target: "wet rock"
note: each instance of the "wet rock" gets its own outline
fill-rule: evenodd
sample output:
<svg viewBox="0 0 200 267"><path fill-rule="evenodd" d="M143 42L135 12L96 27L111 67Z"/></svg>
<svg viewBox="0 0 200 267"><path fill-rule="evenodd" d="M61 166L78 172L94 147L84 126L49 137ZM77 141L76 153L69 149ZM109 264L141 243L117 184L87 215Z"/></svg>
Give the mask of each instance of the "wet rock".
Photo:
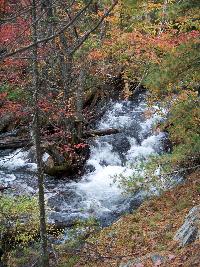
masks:
<svg viewBox="0 0 200 267"><path fill-rule="evenodd" d="M4 251L0 246L0 262L1 262L2 257L4 253Z"/></svg>
<svg viewBox="0 0 200 267"><path fill-rule="evenodd" d="M33 146L29 149L27 157L29 162L36 162L36 150L34 146Z"/></svg>
<svg viewBox="0 0 200 267"><path fill-rule="evenodd" d="M78 208L78 205L82 199L83 198L74 191L69 189L67 189L65 190L60 192L54 196L50 197L48 200L48 206L55 209L55 208L64 210L68 209L68 210L70 213L72 208L74 209ZM69 210L69 206L70 208Z"/></svg>
<svg viewBox="0 0 200 267"><path fill-rule="evenodd" d="M94 172L95 171L95 167L93 165L89 164L85 166L84 171L86 174L89 173Z"/></svg>
<svg viewBox="0 0 200 267"><path fill-rule="evenodd" d="M49 152L45 152L42 157L43 164L44 170L45 173L51 176L59 176L63 174L64 173L68 174L71 170L70 162L65 162L65 160L63 156L61 155L60 154L56 148L52 146L48 147L42 148Z"/></svg>
<svg viewBox="0 0 200 267"><path fill-rule="evenodd" d="M179 229L176 234L174 238L174 240L179 242L180 246L185 246L193 242L198 239L200 239L200 205L192 208L186 218L184 223Z"/></svg>
<svg viewBox="0 0 200 267"><path fill-rule="evenodd" d="M75 214L71 214L63 212L52 212L49 218L50 220L54 220L53 221L57 227L61 227L62 228L74 226L79 220L83 221L88 219L88 216L79 213Z"/></svg>
<svg viewBox="0 0 200 267"><path fill-rule="evenodd" d="M44 167L44 172L49 175L52 176L58 176L62 175L66 174L64 175L69 175L73 174L73 168L70 164L66 163L61 165L56 166L55 164L54 166L54 162L51 156L47 162L47 163Z"/></svg>
<svg viewBox="0 0 200 267"><path fill-rule="evenodd" d="M130 143L128 139L129 138L125 138L127 137L123 135L125 134L121 134L117 135L114 139L113 144L112 142L113 150L113 151L117 153L118 154L123 165L125 164L126 160L126 156L125 156L127 152L131 147Z"/></svg>
<svg viewBox="0 0 200 267"><path fill-rule="evenodd" d="M50 146L45 148L47 152L44 153L43 156L44 172L49 175L52 176L58 176L56 177L62 176L66 177L82 173L84 169L84 165L89 156L90 153L89 146L81 147L73 151L73 153L69 153L65 152L63 156L55 146Z"/></svg>
<svg viewBox="0 0 200 267"><path fill-rule="evenodd" d="M142 192L137 192L139 193L135 193L135 195L131 198L130 203L130 211L133 211L139 208L144 201L145 197L144 193Z"/></svg>
<svg viewBox="0 0 200 267"><path fill-rule="evenodd" d="M57 145L46 145L48 146L44 146L44 151L50 155L54 161L56 166L56 164L59 165L63 165L61 164L65 163L65 159L63 155L60 152L56 146Z"/></svg>
<svg viewBox="0 0 200 267"><path fill-rule="evenodd" d="M129 140L128 142L128 137L127 139L124 135L120 134L121 135L117 135L117 139L116 137L113 143L113 151L118 152L120 154L125 153L129 150L131 146Z"/></svg>
<svg viewBox="0 0 200 267"><path fill-rule="evenodd" d="M108 227L110 225L119 218L120 218L120 215L122 214L119 213L107 211L104 211L103 213L98 216L96 216L99 222L102 227Z"/></svg>
<svg viewBox="0 0 200 267"><path fill-rule="evenodd" d="M165 260L166 259L162 256L158 254L155 254L151 256L151 259L154 265L157 266L162 264Z"/></svg>
<svg viewBox="0 0 200 267"><path fill-rule="evenodd" d="M164 152L168 152L168 153L172 151L172 147L173 147L172 143L169 138L168 134L166 133L163 139L162 140L162 144L163 150Z"/></svg>
<svg viewBox="0 0 200 267"><path fill-rule="evenodd" d="M106 160L101 160L100 163L101 166L109 166L109 164L110 163L106 162Z"/></svg>
<svg viewBox="0 0 200 267"><path fill-rule="evenodd" d="M46 169L50 169L54 167L55 165L55 163L53 157L46 153L45 153L42 158L45 170Z"/></svg>

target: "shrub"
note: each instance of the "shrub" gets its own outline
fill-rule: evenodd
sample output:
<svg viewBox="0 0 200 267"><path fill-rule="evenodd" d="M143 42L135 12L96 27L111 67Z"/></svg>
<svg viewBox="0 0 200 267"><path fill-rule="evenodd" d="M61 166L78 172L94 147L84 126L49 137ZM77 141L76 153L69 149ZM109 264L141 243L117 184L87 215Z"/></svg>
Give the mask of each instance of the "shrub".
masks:
<svg viewBox="0 0 200 267"><path fill-rule="evenodd" d="M38 206L36 198L32 198L27 196L9 196L5 195L0 197L0 245L6 253L9 249L18 243L22 245L26 245L27 244L34 239L37 234L38 236L39 223L39 219Z"/></svg>

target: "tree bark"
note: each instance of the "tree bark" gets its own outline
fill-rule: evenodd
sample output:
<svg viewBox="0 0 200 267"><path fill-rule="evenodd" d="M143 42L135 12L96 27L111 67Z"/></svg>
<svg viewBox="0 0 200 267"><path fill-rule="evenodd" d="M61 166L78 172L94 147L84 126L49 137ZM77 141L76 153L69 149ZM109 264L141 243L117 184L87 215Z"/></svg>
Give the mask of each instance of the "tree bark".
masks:
<svg viewBox="0 0 200 267"><path fill-rule="evenodd" d="M0 150L9 149L14 149L26 147L27 148L33 146L35 143L35 138L34 141L30 138L27 138L27 137L23 139L21 138L14 138L6 140L0 140ZM92 137L100 136L104 136L114 134L120 133L122 131L118 129L108 128L109 129L97 130L83 131L82 133L82 137L86 139ZM59 138L57 137L50 136L45 138L40 138L40 149L46 141L52 142L56 142L55 143L59 141Z"/></svg>
<svg viewBox="0 0 200 267"><path fill-rule="evenodd" d="M78 86L77 85L76 98L76 108L77 112L76 116L77 128L77 134L79 141L82 137L83 131L83 101L84 87L85 73L84 68L83 66L81 70L80 70Z"/></svg>
<svg viewBox="0 0 200 267"><path fill-rule="evenodd" d="M83 137L86 138L94 137L99 136L103 136L115 134L122 132L118 129L108 128L110 129L97 130L93 130L86 132L83 133Z"/></svg>
<svg viewBox="0 0 200 267"><path fill-rule="evenodd" d="M38 44L37 46L38 38L38 29L36 9L36 0L32 0L33 9L32 10L32 16L33 24L32 31L33 45L34 43L33 50L33 61L32 65L33 69L33 102L34 106L33 107L34 111L33 126L33 136L36 149L37 171L38 180L39 198L40 223L40 233L42 250L41 267L49 267L49 259L47 247L47 235L46 226L45 211L44 188L44 176L42 164L41 144L40 123L40 111L38 106L39 98L39 81L38 58Z"/></svg>

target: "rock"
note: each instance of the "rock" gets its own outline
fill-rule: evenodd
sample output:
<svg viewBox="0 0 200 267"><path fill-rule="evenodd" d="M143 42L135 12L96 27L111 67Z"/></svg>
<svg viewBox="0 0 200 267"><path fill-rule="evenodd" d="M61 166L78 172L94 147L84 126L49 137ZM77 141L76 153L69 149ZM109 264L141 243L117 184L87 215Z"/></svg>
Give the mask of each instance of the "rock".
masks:
<svg viewBox="0 0 200 267"><path fill-rule="evenodd" d="M162 256L158 254L155 254L151 256L151 259L155 267L156 266L160 266L165 260L166 259Z"/></svg>
<svg viewBox="0 0 200 267"><path fill-rule="evenodd" d="M65 159L63 155L60 152L56 146L57 145L49 145L45 147L44 146L44 151L48 152L46 153L48 154L52 157L54 161L57 165L61 165L65 163Z"/></svg>
<svg viewBox="0 0 200 267"><path fill-rule="evenodd" d="M73 174L73 169L71 165L67 163L61 165L55 166L54 163L53 158L52 160L51 156L47 162L48 165L45 165L44 168L44 172L49 175L52 176L59 176L64 174L69 175Z"/></svg>
<svg viewBox="0 0 200 267"><path fill-rule="evenodd" d="M52 156L48 155L50 156L44 161L43 160L45 168L49 168L47 169L53 168L55 164L53 159Z"/></svg>
<svg viewBox="0 0 200 267"><path fill-rule="evenodd" d="M88 174L89 173L94 172L96 170L94 166L90 164L89 164L85 166L84 169L84 173Z"/></svg>
<svg viewBox="0 0 200 267"><path fill-rule="evenodd" d="M15 119L13 115L11 114L6 114L0 118L0 132L4 132L7 131L12 130L13 127L14 129L13 123L15 126Z"/></svg>
<svg viewBox="0 0 200 267"><path fill-rule="evenodd" d="M89 217L85 215L77 213L71 214L61 211L63 212L52 212L49 217L50 221L54 223L57 227L62 228L72 227L72 226L76 225L78 221L83 221L88 219Z"/></svg>
<svg viewBox="0 0 200 267"><path fill-rule="evenodd" d="M185 246L193 242L198 239L200 239L200 205L199 205L192 208L186 218L184 223L179 229L174 237L174 240L179 242L180 246Z"/></svg>
<svg viewBox="0 0 200 267"><path fill-rule="evenodd" d="M31 146L31 148L29 149L27 157L29 162L36 162L36 151L35 146Z"/></svg>
<svg viewBox="0 0 200 267"><path fill-rule="evenodd" d="M136 193L134 197L131 199L130 204L130 211L133 211L139 208L142 203L144 202L144 198L145 198L142 194L141 192L141 195L139 191L138 193Z"/></svg>
<svg viewBox="0 0 200 267"><path fill-rule="evenodd" d="M4 255L4 251L0 246L0 267L5 267L5 266L2 261L3 253Z"/></svg>
<svg viewBox="0 0 200 267"><path fill-rule="evenodd" d="M59 193L55 195L50 197L48 200L48 206L51 208L56 210L56 211L60 210L63 212L64 212L68 211L70 215L71 212L72 214L71 207L73 210L77 210L79 206L79 204L82 200L82 196L78 194L73 190L67 189L69 190L63 189L63 191L59 191Z"/></svg>
<svg viewBox="0 0 200 267"><path fill-rule="evenodd" d="M71 154L66 152L65 152L63 156L59 151L55 145L51 146L49 146L43 147L43 151L44 151L42 159L43 160L44 172L49 175L52 176L58 176L56 177L62 176L67 177L72 176L76 174L80 174L84 169L84 165L89 156L90 152L89 146L88 146L77 148Z"/></svg>
<svg viewBox="0 0 200 267"><path fill-rule="evenodd" d="M114 141L112 145L113 145L113 151L114 151L120 154L126 153L130 148L131 146L129 141L128 138L127 138L122 134L117 135L117 138L114 139Z"/></svg>
<svg viewBox="0 0 200 267"><path fill-rule="evenodd" d="M4 253L4 251L0 246L0 262L2 258L2 257Z"/></svg>

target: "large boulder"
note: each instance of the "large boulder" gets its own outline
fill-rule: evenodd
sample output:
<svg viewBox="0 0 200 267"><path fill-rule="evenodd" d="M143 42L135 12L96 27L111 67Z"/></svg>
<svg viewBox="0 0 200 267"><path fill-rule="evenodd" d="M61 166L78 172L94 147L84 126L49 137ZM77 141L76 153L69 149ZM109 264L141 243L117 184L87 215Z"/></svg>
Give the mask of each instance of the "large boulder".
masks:
<svg viewBox="0 0 200 267"><path fill-rule="evenodd" d="M51 176L65 176L65 177L77 174L80 174L84 169L84 167L85 163L89 156L90 151L88 146L79 148L74 150L73 153L64 153L64 155L61 155L55 146L54 146L47 148L47 153L46 151L43 155L43 160L44 172L47 174Z"/></svg>
<svg viewBox="0 0 200 267"><path fill-rule="evenodd" d="M186 216L184 224L181 226L174 237L175 242L176 241L179 242L180 246L184 246L189 244L200 238L200 205L199 205L192 208L187 216Z"/></svg>
<svg viewBox="0 0 200 267"><path fill-rule="evenodd" d="M65 174L70 175L72 172L72 167L70 161L68 162L64 162L60 163L60 162L58 163L55 158L51 155L49 155L46 151L43 155L42 159L43 163L44 171L45 173L51 176L59 176L63 174Z"/></svg>

